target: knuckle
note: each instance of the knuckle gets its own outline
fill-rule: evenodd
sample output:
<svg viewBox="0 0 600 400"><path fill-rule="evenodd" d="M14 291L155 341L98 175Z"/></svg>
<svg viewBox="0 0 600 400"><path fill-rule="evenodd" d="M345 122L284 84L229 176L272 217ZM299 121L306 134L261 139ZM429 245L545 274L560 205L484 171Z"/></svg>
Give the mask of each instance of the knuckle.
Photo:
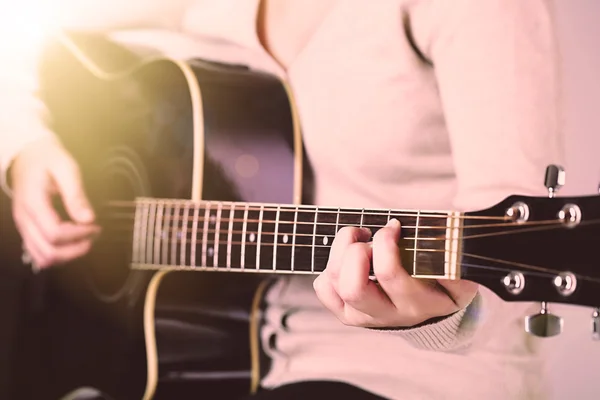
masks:
<svg viewBox="0 0 600 400"><path fill-rule="evenodd" d="M346 254L348 260L353 261L358 260L365 256L367 253L367 248L364 243L358 242L354 242L347 247Z"/></svg>
<svg viewBox="0 0 600 400"><path fill-rule="evenodd" d="M361 301L364 297L365 292L363 287L359 285L355 285L341 284L338 289L338 293L341 299L346 303L354 304Z"/></svg>
<svg viewBox="0 0 600 400"><path fill-rule="evenodd" d="M373 243L374 247L390 247L395 245L393 234L389 228L382 228L376 232L373 238Z"/></svg>
<svg viewBox="0 0 600 400"><path fill-rule="evenodd" d="M397 279L399 275L399 268L401 267L395 265L391 263L374 263L373 267L374 273L376 277L379 281L391 281Z"/></svg>

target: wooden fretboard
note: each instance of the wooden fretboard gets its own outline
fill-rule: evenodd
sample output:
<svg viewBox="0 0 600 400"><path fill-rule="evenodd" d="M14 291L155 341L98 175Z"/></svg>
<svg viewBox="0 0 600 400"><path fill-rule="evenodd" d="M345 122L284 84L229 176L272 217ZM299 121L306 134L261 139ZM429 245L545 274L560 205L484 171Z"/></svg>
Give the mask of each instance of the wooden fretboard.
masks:
<svg viewBox="0 0 600 400"><path fill-rule="evenodd" d="M351 209L326 207L208 201L194 201L141 198L136 201L133 241L132 267L142 269L182 269L245 272L317 274L325 269L335 235L344 226L369 227L374 234L392 218L398 219L402 226L399 246L404 267L413 277L457 279L459 274L459 259L462 216L459 212L369 209Z"/></svg>

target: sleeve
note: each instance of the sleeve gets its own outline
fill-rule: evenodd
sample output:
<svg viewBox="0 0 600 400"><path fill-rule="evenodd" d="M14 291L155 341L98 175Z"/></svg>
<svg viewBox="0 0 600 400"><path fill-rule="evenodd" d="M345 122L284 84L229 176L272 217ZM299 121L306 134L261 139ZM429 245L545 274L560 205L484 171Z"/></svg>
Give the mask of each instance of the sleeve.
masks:
<svg viewBox="0 0 600 400"><path fill-rule="evenodd" d="M12 3L12 17L0 25L0 53L3 62L0 71L0 183L4 191L10 195L7 175L10 165L18 153L26 146L37 139L54 134L44 124L46 109L36 95L38 87L37 68L44 41L49 37L62 29L102 33L125 28L162 28L176 25L180 19L187 0L129 0L125 2L117 0L67 0L37 1L26 0Z"/></svg>
<svg viewBox="0 0 600 400"><path fill-rule="evenodd" d="M550 1L540 0L428 0L420 3L413 11L411 25L415 44L434 71L449 133L457 181L454 205L457 210L476 210L490 207L511 194L546 196L543 179L547 164L564 165L561 102L560 62L554 21ZM485 287L481 287L478 295L467 308L440 321L396 332L418 347L433 350L453 350L492 340L503 332L520 332L514 340L506 340L507 346L518 346L524 342L523 317L534 310L534 303L506 303Z"/></svg>

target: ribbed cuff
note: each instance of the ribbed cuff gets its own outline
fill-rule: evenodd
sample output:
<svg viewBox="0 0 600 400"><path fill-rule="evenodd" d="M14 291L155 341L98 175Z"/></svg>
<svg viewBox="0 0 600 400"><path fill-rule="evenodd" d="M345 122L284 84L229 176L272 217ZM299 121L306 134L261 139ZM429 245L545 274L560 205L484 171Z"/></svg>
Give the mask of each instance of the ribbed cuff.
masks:
<svg viewBox="0 0 600 400"><path fill-rule="evenodd" d="M413 327L407 328L376 330L378 331L396 335L405 339L415 347L426 350L437 351L453 351L468 346L473 336L477 312L480 306L481 300L479 292L471 303L466 307L453 314L445 318L439 319Z"/></svg>

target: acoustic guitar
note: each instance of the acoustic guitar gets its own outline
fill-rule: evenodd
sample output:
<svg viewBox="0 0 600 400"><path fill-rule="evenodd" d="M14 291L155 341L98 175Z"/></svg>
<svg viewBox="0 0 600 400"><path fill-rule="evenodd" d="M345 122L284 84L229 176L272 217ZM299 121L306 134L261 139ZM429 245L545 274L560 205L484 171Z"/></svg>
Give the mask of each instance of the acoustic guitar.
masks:
<svg viewBox="0 0 600 400"><path fill-rule="evenodd" d="M37 274L45 280L42 346L46 352L40 355L42 398L59 398L79 388L94 387L114 399L186 398L217 393L221 399L255 391L268 363L258 343L263 295L273 278L293 274L318 274L324 270L335 233L344 226L366 226L375 231L396 217L403 225L400 248L403 264L411 275L420 279L466 279L482 284L506 301L540 301L541 312L526 319L526 330L537 336L550 336L560 333L562 319L549 313L549 302L599 307L600 274L595 263L599 241L600 197L556 197L555 192L563 184L564 170L551 165L545 174L549 197L510 196L489 209L463 213L450 210L354 209L312 206L311 201L311 170L304 158L302 139L293 99L285 83L276 77L241 65L220 64L203 59L143 58L127 47L98 36L66 34L48 46L40 64L41 96L51 113L50 125L78 162L104 232L90 254L77 262Z"/></svg>

